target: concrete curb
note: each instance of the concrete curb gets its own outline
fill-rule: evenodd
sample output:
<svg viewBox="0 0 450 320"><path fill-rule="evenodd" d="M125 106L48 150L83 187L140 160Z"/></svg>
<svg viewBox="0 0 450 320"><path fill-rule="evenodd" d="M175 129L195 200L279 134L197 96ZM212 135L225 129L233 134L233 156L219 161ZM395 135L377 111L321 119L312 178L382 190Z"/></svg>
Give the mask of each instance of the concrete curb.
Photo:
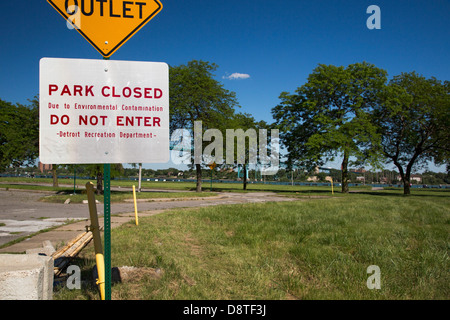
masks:
<svg viewBox="0 0 450 320"><path fill-rule="evenodd" d="M52 300L53 296L53 281L54 277L53 266L53 258L36 254L26 254L22 255L12 254L1 255L0 264L0 300Z"/></svg>
<svg viewBox="0 0 450 320"><path fill-rule="evenodd" d="M42 244L47 241L49 241L56 248L66 243L75 237L81 232L86 231L90 224L89 219L85 219L76 222L60 226L50 231L40 233L20 242L13 244L10 246L0 249L0 254L5 253L23 253L28 250L37 249L42 249ZM114 228L135 219L134 213L124 213L122 214L111 216L111 227ZM139 212L139 217L143 217L158 214L166 210L157 210L146 212ZM99 222L100 228L103 228L104 218L99 216Z"/></svg>

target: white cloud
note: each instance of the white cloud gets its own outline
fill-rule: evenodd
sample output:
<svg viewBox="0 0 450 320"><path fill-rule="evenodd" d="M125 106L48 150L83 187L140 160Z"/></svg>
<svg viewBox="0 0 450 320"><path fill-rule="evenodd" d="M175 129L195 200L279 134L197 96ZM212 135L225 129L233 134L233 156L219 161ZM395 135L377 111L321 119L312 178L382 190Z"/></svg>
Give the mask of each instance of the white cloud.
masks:
<svg viewBox="0 0 450 320"><path fill-rule="evenodd" d="M250 78L250 75L248 74L238 73L234 73L228 76L223 76L223 79L233 80L246 79Z"/></svg>

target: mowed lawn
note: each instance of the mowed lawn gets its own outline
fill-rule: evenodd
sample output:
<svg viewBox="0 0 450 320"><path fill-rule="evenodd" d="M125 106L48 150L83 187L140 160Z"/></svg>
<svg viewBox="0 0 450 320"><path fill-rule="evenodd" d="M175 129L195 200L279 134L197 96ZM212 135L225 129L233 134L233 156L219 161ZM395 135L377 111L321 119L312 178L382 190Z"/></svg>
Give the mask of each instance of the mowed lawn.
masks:
<svg viewBox="0 0 450 320"><path fill-rule="evenodd" d="M132 222L112 230L112 266L130 266L141 268L140 274L112 286L112 299L335 299L450 299L449 243L450 202L449 191L423 191L404 198L399 192L385 192L343 195L318 199L300 199L294 202L236 205L191 209L172 210L152 217L140 218L138 227ZM55 293L55 299L100 299L96 286L83 285L81 290L61 289ZM93 248L90 244L74 262L82 268L82 280L90 280L95 262ZM381 289L369 289L367 267L377 265L381 272Z"/></svg>

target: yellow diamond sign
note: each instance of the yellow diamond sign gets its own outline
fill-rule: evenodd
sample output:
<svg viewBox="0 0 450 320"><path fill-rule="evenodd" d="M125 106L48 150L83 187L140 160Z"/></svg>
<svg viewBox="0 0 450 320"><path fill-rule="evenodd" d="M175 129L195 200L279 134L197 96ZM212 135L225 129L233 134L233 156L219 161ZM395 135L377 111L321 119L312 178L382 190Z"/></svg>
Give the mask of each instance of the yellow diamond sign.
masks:
<svg viewBox="0 0 450 320"><path fill-rule="evenodd" d="M212 171L217 165L215 162L212 163L208 165Z"/></svg>
<svg viewBox="0 0 450 320"><path fill-rule="evenodd" d="M47 0L67 21L68 27L74 28L100 52L107 59L147 23L162 10L162 3L158 0L140 0L136 1L114 0Z"/></svg>

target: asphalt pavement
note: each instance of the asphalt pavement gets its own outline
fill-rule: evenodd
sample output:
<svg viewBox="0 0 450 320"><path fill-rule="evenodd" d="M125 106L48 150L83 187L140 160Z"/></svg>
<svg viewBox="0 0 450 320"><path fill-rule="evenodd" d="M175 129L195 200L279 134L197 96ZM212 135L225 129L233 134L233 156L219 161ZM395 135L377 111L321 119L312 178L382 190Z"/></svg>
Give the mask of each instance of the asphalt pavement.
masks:
<svg viewBox="0 0 450 320"><path fill-rule="evenodd" d="M81 232L85 231L89 223L89 213L88 204L77 204L73 203L65 204L50 203L38 201L42 197L53 192L32 191L28 190L8 189L10 190L0 190L0 245L8 243L19 238L33 234L41 230L57 226L54 230L38 234L21 242L2 248L0 252L23 252L27 249L37 248L41 246L43 241L50 240L56 246L69 241ZM280 196L270 192L232 193L226 192L217 194L217 196L200 198L193 193L192 197L180 199L152 199L152 201L139 201L137 205L139 217L158 214L167 210L177 208L186 208L245 203L258 203L276 201L292 201L296 199ZM111 203L111 219L113 228L134 218L134 202L115 203ZM103 204L99 203L96 208L99 217L103 216L104 209ZM172 190L164 190L168 192L177 192ZM68 220L73 223L67 224ZM99 219L101 224L103 219Z"/></svg>

